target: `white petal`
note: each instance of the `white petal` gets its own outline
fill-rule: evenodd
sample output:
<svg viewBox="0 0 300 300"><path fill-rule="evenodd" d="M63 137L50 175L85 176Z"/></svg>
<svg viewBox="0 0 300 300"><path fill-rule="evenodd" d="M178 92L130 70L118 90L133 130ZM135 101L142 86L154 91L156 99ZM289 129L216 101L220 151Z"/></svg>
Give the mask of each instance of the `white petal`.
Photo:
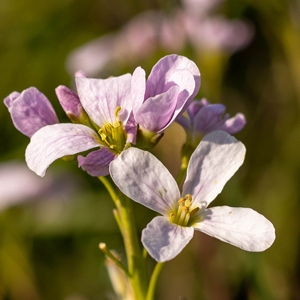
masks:
<svg viewBox="0 0 300 300"><path fill-rule="evenodd" d="M72 155L99 146L99 136L90 128L80 124L56 124L46 126L37 131L32 137L29 145L26 150L26 160L28 167L38 175L40 176L44 176L47 168L51 163L57 159L67 155Z"/></svg>
<svg viewBox="0 0 300 300"><path fill-rule="evenodd" d="M208 206L222 190L227 181L228 181L243 163L245 155L245 148L243 144L227 133L222 131L215 131L205 136L191 157L187 172L187 177L183 187L183 195L190 193L193 197L193 201L200 204L201 202L201 206Z"/></svg>
<svg viewBox="0 0 300 300"><path fill-rule="evenodd" d="M142 233L142 243L149 253L156 261L161 262L168 261L172 259L179 254L192 238L194 233L193 227L185 227L179 226L170 222L164 217L159 216L154 218L147 226Z"/></svg>
<svg viewBox="0 0 300 300"><path fill-rule="evenodd" d="M133 110L134 114L140 108L144 101L144 98L146 86L145 72L141 67L137 67L139 68L136 68L132 75L131 80L131 95L133 103Z"/></svg>
<svg viewBox="0 0 300 300"><path fill-rule="evenodd" d="M129 148L121 153L121 155L116 159L110 163L110 173L113 180L123 193L133 200L155 211L165 215L172 209L174 203L177 203L180 197L180 193L176 182L172 176L162 163L154 156L150 153L136 148Z"/></svg>
<svg viewBox="0 0 300 300"><path fill-rule="evenodd" d="M206 210L202 216L204 219L200 222L193 225L195 229L207 234L220 240L228 243L247 251L256 252L264 251L271 246L275 239L275 229L271 222L264 217L264 216L249 208L234 208L226 206L222 206L220 207L214 207Z"/></svg>
<svg viewBox="0 0 300 300"><path fill-rule="evenodd" d="M126 123L132 110L131 87L131 74L127 74L117 77L112 77L105 79L95 79L75 77L79 97L82 104L89 117L100 127L107 122L113 123L117 120L116 113L116 108L120 105L122 111L119 114L120 120ZM122 112L125 118L121 118L121 113Z"/></svg>

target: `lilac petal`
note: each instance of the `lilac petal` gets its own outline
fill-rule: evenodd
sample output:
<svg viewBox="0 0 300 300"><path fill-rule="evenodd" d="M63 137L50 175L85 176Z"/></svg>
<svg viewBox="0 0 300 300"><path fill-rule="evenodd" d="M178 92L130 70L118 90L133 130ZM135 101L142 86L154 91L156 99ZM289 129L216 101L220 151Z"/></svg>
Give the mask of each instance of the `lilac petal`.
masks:
<svg viewBox="0 0 300 300"><path fill-rule="evenodd" d="M108 122L113 123L117 120L116 115L116 110L119 105L122 110L119 114L120 120L125 123L129 117L132 110L131 87L131 74L127 74L122 76L109 78L104 80L100 79L93 79L78 77L75 78L79 97L85 110L92 120L100 127Z"/></svg>
<svg viewBox="0 0 300 300"><path fill-rule="evenodd" d="M257 252L265 250L271 246L275 239L275 229L271 222L264 217L264 216L249 208L234 208L226 206L222 206L220 207L214 207L206 210L203 215L204 219L200 222L193 225L195 229L207 234L220 240L228 243L247 251Z"/></svg>
<svg viewBox="0 0 300 300"><path fill-rule="evenodd" d="M149 98L145 101L140 109L136 112L135 117L136 122L143 128L151 132L158 132L162 131L169 122L174 112L176 105L176 101L174 101L177 95L179 90L178 86L174 86L166 92L161 94L154 97Z"/></svg>
<svg viewBox="0 0 300 300"><path fill-rule="evenodd" d="M21 94L18 92L13 92L7 96L4 100L4 103L9 110L13 104L13 103Z"/></svg>
<svg viewBox="0 0 300 300"><path fill-rule="evenodd" d="M44 176L47 168L55 160L64 156L71 155L91 149L99 146L100 143L98 135L89 127L79 124L56 124L54 125L46 126L42 128L33 135L29 144L26 150L26 160L28 167L38 175L42 177Z"/></svg>
<svg viewBox="0 0 300 300"><path fill-rule="evenodd" d="M128 143L135 144L136 142L137 128L137 124L132 113L131 114L126 124L125 129L127 136L126 143Z"/></svg>
<svg viewBox="0 0 300 300"><path fill-rule="evenodd" d="M241 113L237 113L236 116L229 119L220 127L219 126L219 130L222 130L228 132L229 134L233 134L238 132L243 129L244 125L245 127L246 121L245 116Z"/></svg>
<svg viewBox="0 0 300 300"><path fill-rule="evenodd" d="M15 127L26 136L30 137L37 131L44 126L53 124L58 123L58 119L54 110L51 104L44 94L43 94L35 88L32 87L25 90L17 97L16 93L11 94L7 100L5 98L5 103L9 108L10 114Z"/></svg>
<svg viewBox="0 0 300 300"><path fill-rule="evenodd" d="M67 115L72 115L78 118L79 119L83 109L78 96L73 91L68 88L64 86L60 86L56 88L56 94L61 105Z"/></svg>
<svg viewBox="0 0 300 300"><path fill-rule="evenodd" d="M212 104L214 105L209 105L202 107L194 118L194 131L198 133L202 133L204 135L209 133L215 130L220 130L220 127L225 123L226 119L224 120L222 117L226 109L225 105L219 104Z"/></svg>
<svg viewBox="0 0 300 300"><path fill-rule="evenodd" d="M179 254L192 238L194 233L194 227L185 227L179 226L170 222L164 217L158 216L153 219L142 232L142 243L149 253L156 261L161 262L169 261Z"/></svg>
<svg viewBox="0 0 300 300"><path fill-rule="evenodd" d="M198 100L192 101L188 107L187 111L189 118L193 124L194 117L195 117L199 111L199 110L208 105L209 105L209 102L204 98L200 99L202 100Z"/></svg>
<svg viewBox="0 0 300 300"><path fill-rule="evenodd" d="M172 209L174 204L176 204L180 197L180 193L176 182L172 176L162 163L154 156L150 153L136 148L131 147L120 154L110 165L110 174L113 180L123 193L133 200L151 209L164 215L167 215Z"/></svg>
<svg viewBox="0 0 300 300"><path fill-rule="evenodd" d="M192 155L188 167L186 180L183 187L183 195L188 194L192 194L194 202L206 207L211 203L221 191L226 183L233 175L243 163L245 155L245 148L243 144L227 133L223 131L214 131L204 137Z"/></svg>
<svg viewBox="0 0 300 300"><path fill-rule="evenodd" d="M185 110L189 104L192 99L194 99L190 96L193 95L195 88L195 84L193 76L188 70L176 70L178 71L174 72L170 78L170 81L175 82L179 86L180 90L178 94L177 99L172 100L177 103L176 104L176 108L173 113L167 124L162 128L160 132L164 131L175 119L178 115L185 111Z"/></svg>
<svg viewBox="0 0 300 300"><path fill-rule="evenodd" d="M167 91L172 85L176 84L176 82L172 84L170 79L174 73L178 70L188 70L193 75L195 84L194 92L190 96L190 100L197 94L200 87L200 73L198 68L195 63L183 56L173 55L168 55L159 60L156 64L152 69L146 84L146 90L145 99ZM182 90L186 88L183 85Z"/></svg>
<svg viewBox="0 0 300 300"><path fill-rule="evenodd" d="M106 148L105 149L104 147L99 150L93 151L91 152L85 157L79 155L78 158L78 166L82 168L83 170L87 171L88 174L92 176L105 176L109 174L109 165L112 160L115 159L116 156Z"/></svg>
<svg viewBox="0 0 300 300"><path fill-rule="evenodd" d="M182 126L185 130L190 131L192 129L191 126L191 121L190 123L189 119L182 115L180 115L176 117L176 122Z"/></svg>

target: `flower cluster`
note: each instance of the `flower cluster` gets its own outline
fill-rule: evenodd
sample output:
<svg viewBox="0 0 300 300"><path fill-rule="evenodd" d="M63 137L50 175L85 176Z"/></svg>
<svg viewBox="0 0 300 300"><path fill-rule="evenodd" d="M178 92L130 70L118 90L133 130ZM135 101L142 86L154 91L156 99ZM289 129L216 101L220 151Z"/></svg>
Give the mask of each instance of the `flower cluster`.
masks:
<svg viewBox="0 0 300 300"><path fill-rule="evenodd" d="M223 206L209 208L210 204L222 190L225 184L242 165L245 155L245 146L231 135L241 130L246 122L243 113L231 118L225 113L225 106L218 104L210 104L206 99L194 100L200 86L200 73L196 65L186 57L175 55L168 55L157 62L147 79L144 70L140 67L136 68L133 73L106 79L87 78L81 71L75 74L77 93L64 86L59 86L55 91L62 107L72 123L60 123L50 103L44 95L35 88L29 88L21 93L13 92L3 101L9 110L15 127L31 139L26 151L26 160L29 168L43 177L47 168L56 159L90 150L87 156L77 155L79 166L93 176L104 176L109 174L118 188L129 198L163 215L154 218L142 232L142 243L151 256L159 262L168 261L178 255L191 239L195 229L247 251L262 251L270 247L275 238L275 231L272 223L263 216L249 208L238 208ZM167 127L175 121L182 125L187 135L186 144L192 146L194 151L188 158L189 162L185 181L181 193L174 178L159 160L147 151L158 143ZM125 238L124 229L120 228ZM122 210L119 214L127 213ZM182 114L186 111L187 117Z"/></svg>
<svg viewBox="0 0 300 300"><path fill-rule="evenodd" d="M56 89L57 96L63 108L73 124L65 123L58 123L58 119L48 99L35 88L29 88L21 93L13 92L4 101L10 112L13 121L17 129L32 138L26 150L26 160L29 168L43 177L47 168L56 159L93 149L86 157L78 156L78 165L92 176L104 176L108 174L108 166L122 151L134 144L143 149L149 149L156 145L165 130L175 119L178 115L184 111L198 92L200 85L200 73L196 65L190 60L182 56L170 55L161 59L153 68L146 81L144 70L140 66L132 73L106 79L96 79L86 78L81 72L75 75L77 94L62 85Z"/></svg>

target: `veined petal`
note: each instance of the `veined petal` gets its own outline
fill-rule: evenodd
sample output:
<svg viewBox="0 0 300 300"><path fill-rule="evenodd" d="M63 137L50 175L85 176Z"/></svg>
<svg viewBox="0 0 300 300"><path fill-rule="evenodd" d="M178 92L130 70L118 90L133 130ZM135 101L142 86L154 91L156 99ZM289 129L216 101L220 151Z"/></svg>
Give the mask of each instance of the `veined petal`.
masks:
<svg viewBox="0 0 300 300"><path fill-rule="evenodd" d="M49 165L55 160L64 156L71 155L99 146L99 136L90 128L80 124L56 124L43 127L33 135L29 144L27 147L25 156L28 167L38 175L43 177Z"/></svg>
<svg viewBox="0 0 300 300"><path fill-rule="evenodd" d="M275 229L271 222L264 217L264 216L249 208L234 208L226 206L222 206L220 207L214 207L206 210L202 215L203 219L202 221L193 225L195 229L207 234L220 240L228 243L247 251L256 252L264 251L271 246L275 239Z"/></svg>
<svg viewBox="0 0 300 300"><path fill-rule="evenodd" d="M116 122L116 109L119 105L122 109L119 114L120 121L126 123L132 110L131 87L131 74L126 74L122 76L103 79L94 79L78 77L75 78L79 97L85 110L92 120L100 127L107 122L112 123Z"/></svg>
<svg viewBox="0 0 300 300"><path fill-rule="evenodd" d="M109 167L111 176L113 180L123 193L133 200L155 211L165 215L172 209L174 204L180 199L180 193L176 182L172 176L162 163L154 156L150 153L136 148L131 147L120 154L115 160L111 162Z"/></svg>
<svg viewBox="0 0 300 300"><path fill-rule="evenodd" d="M170 78L170 82L174 82L179 88L177 98L173 99L174 102L176 102L176 107L167 123L165 125L159 132L163 131L174 121L177 116L183 112L189 104L192 99L192 97L190 97L194 94L195 86L195 82L193 76L191 72L187 70L178 70L174 72Z"/></svg>
<svg viewBox="0 0 300 300"><path fill-rule="evenodd" d="M202 100L196 100L192 101L188 107L187 112L188 116L192 123L194 122L194 118L202 108L210 104L209 103L205 98L200 99Z"/></svg>
<svg viewBox="0 0 300 300"><path fill-rule="evenodd" d="M143 104L141 108L137 111L134 117L136 121L142 128L146 129L151 132L161 132L164 128L170 121L174 113L176 106L176 98L178 94L179 88L178 86L173 86L166 92L153 97L148 98Z"/></svg>
<svg viewBox="0 0 300 300"><path fill-rule="evenodd" d="M116 156L106 148L105 149L104 147L99 150L93 151L89 153L86 157L79 155L77 159L78 159L78 166L85 170L89 175L94 176L105 176L109 174L109 165L112 160L115 159Z"/></svg>
<svg viewBox="0 0 300 300"><path fill-rule="evenodd" d="M195 84L194 92L191 95L191 99L197 94L200 87L200 73L198 68L194 62L190 60L183 56L173 55L168 55L159 60L156 64L152 69L150 74L147 80L146 86L146 90L145 99L167 91L170 87L177 83L172 83L170 79L175 71L180 70L187 70L191 72L194 78ZM183 90L184 86L180 89Z"/></svg>
<svg viewBox="0 0 300 300"><path fill-rule="evenodd" d="M169 261L179 254L192 238L194 233L194 227L183 227L169 222L165 217L159 216L153 219L142 232L142 243L149 253L156 261L161 262Z"/></svg>
<svg viewBox="0 0 300 300"><path fill-rule="evenodd" d="M66 87L61 85L56 88L55 91L59 101L66 114L71 114L78 118L79 119L83 109L79 99L78 95L73 92L73 91Z"/></svg>
<svg viewBox="0 0 300 300"><path fill-rule="evenodd" d="M17 98L17 93L13 93L5 99L5 104L9 109L11 116L13 122L15 127L26 136L30 137L37 131L44 126L53 124L58 123L58 119L54 110L51 104L44 94L39 91L34 87L31 87L23 91Z"/></svg>
<svg viewBox="0 0 300 300"><path fill-rule="evenodd" d="M205 136L192 155L188 166L187 175L183 188L183 195L188 194L192 194L194 203L198 203L205 207L209 205L222 190L227 181L228 181L243 163L245 155L245 148L243 144L227 133L223 131L215 131Z"/></svg>
<svg viewBox="0 0 300 300"><path fill-rule="evenodd" d="M214 104L212 105L207 105L201 108L197 114L194 118L194 131L197 133L207 134L215 130L221 130L220 127L225 123L226 119L223 119L222 116L227 108L224 105L220 104Z"/></svg>

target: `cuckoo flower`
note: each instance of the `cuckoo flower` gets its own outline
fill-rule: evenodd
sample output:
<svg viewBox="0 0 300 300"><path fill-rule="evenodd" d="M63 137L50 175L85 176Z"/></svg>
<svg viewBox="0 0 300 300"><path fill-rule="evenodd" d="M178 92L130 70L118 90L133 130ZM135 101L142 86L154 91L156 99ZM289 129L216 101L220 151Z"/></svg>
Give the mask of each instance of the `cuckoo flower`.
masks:
<svg viewBox="0 0 300 300"><path fill-rule="evenodd" d="M152 69L147 81L145 79L145 73L143 69L137 68L133 74L136 84L133 96L134 100L133 112L135 121L139 126L137 138L137 145L141 148L147 149L153 147L161 136L164 130L174 121L177 116L184 111L198 92L200 85L200 73L195 63L185 57L176 55L168 55L158 61Z"/></svg>
<svg viewBox="0 0 300 300"><path fill-rule="evenodd" d="M11 115L12 120L14 125L20 132L29 137L30 137L37 131L44 126L54 124L59 122L56 114L51 104L44 94L43 94L34 87L30 87L21 93L17 92L13 92L4 99L4 103L7 107Z"/></svg>
<svg viewBox="0 0 300 300"><path fill-rule="evenodd" d="M78 162L81 167L93 176L103 176L108 174L108 164L135 139L135 128L130 123L130 119L132 107L131 87L134 83L130 74L127 74L122 76L105 79L92 79L81 77L75 77L78 94L78 98L75 93L61 86L56 91L60 101L67 114L70 113L77 120L81 120L83 109L91 120L96 130L88 126L81 124L57 124L44 127L37 132L32 136L31 141L26 150L26 159L28 166L40 176L44 176L46 170L53 161L64 156L76 154L90 149L102 147L103 148L90 152L86 157L78 156Z"/></svg>
<svg viewBox="0 0 300 300"><path fill-rule="evenodd" d="M205 99L192 101L187 110L187 117L181 115L176 118L176 122L178 122L185 129L187 136L187 143L195 147L197 146L203 136L213 131L218 130L222 130L228 133L233 134L243 129L246 123L246 119L242 113L238 113L235 117L229 118L229 114L224 114L226 107L221 104L211 104Z"/></svg>
<svg viewBox="0 0 300 300"><path fill-rule="evenodd" d="M247 251L263 251L271 245L275 238L275 231L272 223L263 216L249 208L237 208L225 206L207 208L221 191L226 183L237 170L243 162L245 154L245 146L227 133L222 131L215 131L205 136L191 157L187 172L187 176L181 195L175 180L162 163L149 153L135 148L131 148L123 152L110 166L110 173L114 181L123 193L135 201L161 214L153 219L142 232L142 243L152 257L159 262L168 261L178 255L191 239L195 229Z"/></svg>

